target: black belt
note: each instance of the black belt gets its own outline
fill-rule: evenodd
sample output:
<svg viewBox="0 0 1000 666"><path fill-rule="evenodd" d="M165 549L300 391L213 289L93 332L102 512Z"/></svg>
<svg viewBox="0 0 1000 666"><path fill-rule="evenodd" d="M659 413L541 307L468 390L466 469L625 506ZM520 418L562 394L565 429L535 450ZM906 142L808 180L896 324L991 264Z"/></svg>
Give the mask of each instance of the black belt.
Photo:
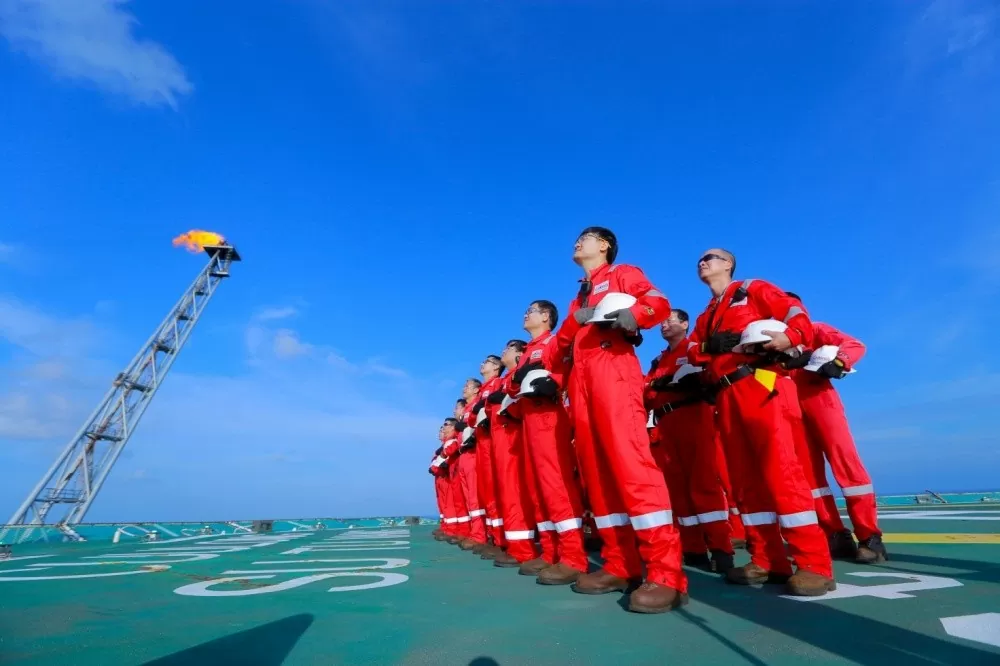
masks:
<svg viewBox="0 0 1000 666"><path fill-rule="evenodd" d="M654 416L660 417L677 410L682 407L692 405L703 401L703 397L700 395L696 395L662 405L654 410Z"/></svg>
<svg viewBox="0 0 1000 666"><path fill-rule="evenodd" d="M719 391L730 386L736 382L753 374L757 369L748 364L744 364L739 366L736 370L725 375L712 387L715 391Z"/></svg>

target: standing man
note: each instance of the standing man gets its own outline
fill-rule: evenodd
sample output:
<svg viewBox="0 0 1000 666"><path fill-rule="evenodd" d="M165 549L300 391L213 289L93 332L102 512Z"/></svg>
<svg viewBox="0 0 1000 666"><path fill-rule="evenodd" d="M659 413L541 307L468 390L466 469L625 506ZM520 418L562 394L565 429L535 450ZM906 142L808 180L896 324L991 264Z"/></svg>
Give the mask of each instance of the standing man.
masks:
<svg viewBox="0 0 1000 666"><path fill-rule="evenodd" d="M552 343L547 344L546 367L552 370L561 364L572 363L567 389L573 417L575 444L580 468L603 543L604 568L579 577L573 590L592 595L627 589L632 581L641 580L643 560L647 568L647 580L629 595L629 610L648 613L666 612L687 602L687 579L682 569L679 535L674 525L666 482L650 451L642 394L644 377L633 346L641 341L640 330L656 325L670 314L668 298L656 290L638 267L613 263L618 251L616 236L607 228L591 226L583 231L575 243L573 259L585 272L576 298L571 302L568 315ZM606 313L600 323L590 323L596 308L609 294L627 294L635 299L635 304Z"/></svg>
<svg viewBox="0 0 1000 666"><path fill-rule="evenodd" d="M854 544L850 532L845 530L832 538L831 548L835 556L846 556L864 564L882 563L889 559L877 521L876 501L871 478L859 455L849 427L844 406L831 380L843 378L865 354L865 346L860 341L825 323L813 322L814 338L812 346L787 367L799 367L791 372L797 386L807 441L814 463L814 468L819 487L813 490L837 512L836 505L826 481L824 458L829 463L835 479L842 490L858 544ZM835 357L811 363L813 351L825 346L837 347ZM801 305L798 294L785 293ZM807 364L818 366L813 370L804 369Z"/></svg>
<svg viewBox="0 0 1000 666"><path fill-rule="evenodd" d="M472 536L477 537L482 536L473 529L474 521L470 520L465 488L466 484L462 467L463 458L467 458L468 454L463 452L456 429L460 425L456 418L447 418L441 428L442 443L442 455L447 463L451 500L452 516L445 520L451 522L452 530L448 535L447 541L452 544L457 544Z"/></svg>
<svg viewBox="0 0 1000 666"><path fill-rule="evenodd" d="M734 351L749 323L772 318L785 325L785 330L766 330L762 333L772 339L763 348L773 356L800 344L812 344L812 324L805 312L785 293L766 281L750 279L734 282L735 256L723 249L711 249L698 260L699 278L709 287L713 297L699 318L689 345L688 361L705 367L707 385L717 393L715 398L721 437L748 538L751 563L727 572L728 581L741 584L785 582L791 595L819 596L836 588L826 537L818 523L811 492L797 454L791 416L798 408L794 383L770 357ZM793 573L788 559L790 554L798 569ZM782 538L788 542L787 552Z"/></svg>
<svg viewBox="0 0 1000 666"><path fill-rule="evenodd" d="M493 460L496 476L498 512L507 545L506 551L499 554L494 558L494 567L518 567L523 563L535 559L537 555L534 543L535 527L533 499L525 483L523 472L524 455L519 406L511 404L501 413L511 378L511 372L516 368L527 343L517 339L508 341L500 358L506 372L501 377L499 389L487 396L487 407L490 411L489 424L493 447Z"/></svg>
<svg viewBox="0 0 1000 666"><path fill-rule="evenodd" d="M579 488L574 477L575 465L569 418L561 400L563 376L554 374L531 380L530 386L523 386L531 370L542 369L544 351L554 340L552 329L558 321L557 307L550 301L540 300L532 303L524 315L524 329L532 336L507 392L513 396L524 390L524 395L520 398L527 462L531 467L536 502L537 530L548 533L555 548L543 553L542 560L533 573L537 573L537 582L546 585L567 585L575 582L588 571L588 561L584 547L582 527L583 507Z"/></svg>
<svg viewBox="0 0 1000 666"><path fill-rule="evenodd" d="M655 368L648 376L647 405L654 413L658 443L654 450L664 471L681 536L685 564L714 570L724 574L733 566L733 551L729 523L729 512L718 469L713 406L706 401L697 371L682 375L677 372L683 368L685 372L693 370L687 360L689 316L684 310L674 309L661 326L661 334L668 343ZM711 553L711 560L706 553L706 547Z"/></svg>
<svg viewBox="0 0 1000 666"><path fill-rule="evenodd" d="M503 521L499 516L493 446L489 420L491 410L486 407L489 395L499 390L501 381L500 375L503 366L499 356L491 354L480 364L480 371L483 381L471 409L468 424L475 429L477 466L477 479L479 492L480 508L485 510L487 533L492 543L488 559L492 559L499 555L506 543L503 534ZM486 420L476 425L485 409Z"/></svg>
<svg viewBox="0 0 1000 666"><path fill-rule="evenodd" d="M468 379L463 388L463 399L466 403L456 424L457 438L461 443L461 451L458 462L460 470L461 490L467 509L469 520L468 540L462 546L465 550L485 549L487 544L485 525L485 511L482 507L478 486L477 443L475 436L465 440L464 434L474 399L480 387L480 382L475 379ZM459 413L459 406L456 402L456 413Z"/></svg>

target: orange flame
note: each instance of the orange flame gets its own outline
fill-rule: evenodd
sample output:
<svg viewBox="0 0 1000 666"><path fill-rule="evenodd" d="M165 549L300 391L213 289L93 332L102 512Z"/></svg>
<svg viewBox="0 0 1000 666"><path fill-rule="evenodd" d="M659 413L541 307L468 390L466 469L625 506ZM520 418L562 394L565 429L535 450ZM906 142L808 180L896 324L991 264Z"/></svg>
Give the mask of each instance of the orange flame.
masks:
<svg viewBox="0 0 1000 666"><path fill-rule="evenodd" d="M212 232L200 230L191 230L174 238L172 242L175 247L183 245L191 252L199 252L203 250L205 246L225 245L225 240L222 235Z"/></svg>

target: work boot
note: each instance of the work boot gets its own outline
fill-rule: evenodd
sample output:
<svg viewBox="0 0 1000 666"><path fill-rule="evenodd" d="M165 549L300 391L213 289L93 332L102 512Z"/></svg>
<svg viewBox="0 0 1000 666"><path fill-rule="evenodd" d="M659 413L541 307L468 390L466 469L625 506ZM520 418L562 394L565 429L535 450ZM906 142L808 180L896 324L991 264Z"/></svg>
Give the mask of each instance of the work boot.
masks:
<svg viewBox="0 0 1000 666"><path fill-rule="evenodd" d="M576 582L585 572L580 571L560 562L554 565L546 567L538 573L536 583L544 585L567 585Z"/></svg>
<svg viewBox="0 0 1000 666"><path fill-rule="evenodd" d="M790 575L771 572L766 570L755 563L751 562L741 567L735 567L731 568L726 571L726 581L736 584L748 585L768 583L772 584L785 583L790 579Z"/></svg>
<svg viewBox="0 0 1000 666"><path fill-rule="evenodd" d="M537 575L546 568L552 566L549 562L541 558L534 558L536 559L529 560L521 564L519 570L519 575L533 576Z"/></svg>
<svg viewBox="0 0 1000 666"><path fill-rule="evenodd" d="M518 560L505 551L501 551L494 559L493 566L503 568L518 567L520 564Z"/></svg>
<svg viewBox="0 0 1000 666"><path fill-rule="evenodd" d="M448 535L443 533L436 533L433 538L438 541L445 541L448 539Z"/></svg>
<svg viewBox="0 0 1000 666"><path fill-rule="evenodd" d="M789 594L796 596L821 596L836 589L836 584L833 578L828 578L807 570L800 569L787 580L787 590Z"/></svg>
<svg viewBox="0 0 1000 666"><path fill-rule="evenodd" d="M707 553L695 553L687 552L683 554L683 565L693 567L705 570L710 570L711 563Z"/></svg>
<svg viewBox="0 0 1000 666"><path fill-rule="evenodd" d="M433 530L432 535L435 538L443 534L442 533L441 528Z"/></svg>
<svg viewBox="0 0 1000 666"><path fill-rule="evenodd" d="M464 551L469 551L473 549L478 543L470 538L466 537L458 543L459 547Z"/></svg>
<svg viewBox="0 0 1000 666"><path fill-rule="evenodd" d="M874 535L859 543L855 560L856 562L866 564L876 564L886 562L889 558L887 551L882 541L881 535Z"/></svg>
<svg viewBox="0 0 1000 666"><path fill-rule="evenodd" d="M629 611L641 613L660 613L667 612L686 604L689 599L688 594L682 593L668 586L651 582L645 582L629 595Z"/></svg>
<svg viewBox="0 0 1000 666"><path fill-rule="evenodd" d="M627 590L630 584L629 580L615 576L602 568L595 572L581 575L573 585L572 591L583 594L603 594L615 591L623 592Z"/></svg>
<svg viewBox="0 0 1000 666"><path fill-rule="evenodd" d="M719 573L724 574L730 569L734 568L734 555L717 549L711 551L711 558L709 570Z"/></svg>
<svg viewBox="0 0 1000 666"><path fill-rule="evenodd" d="M747 541L744 539L739 539L733 538L731 540L731 544L734 550L741 550L741 549L745 550L747 547Z"/></svg>
<svg viewBox="0 0 1000 666"><path fill-rule="evenodd" d="M463 538L463 537L453 535L447 537L446 541L450 544L454 545L459 543Z"/></svg>
<svg viewBox="0 0 1000 666"><path fill-rule="evenodd" d="M473 554L480 555L488 546L484 543L477 543L472 549L471 551Z"/></svg>
<svg viewBox="0 0 1000 666"><path fill-rule="evenodd" d="M502 553L500 549L495 546L491 545L486 545L483 549L480 554L481 559L488 560L494 560L498 555Z"/></svg>
<svg viewBox="0 0 1000 666"><path fill-rule="evenodd" d="M829 535L828 540L831 556L834 559L841 559L854 560L858 555L858 547L853 538L851 531L844 530L839 532Z"/></svg>

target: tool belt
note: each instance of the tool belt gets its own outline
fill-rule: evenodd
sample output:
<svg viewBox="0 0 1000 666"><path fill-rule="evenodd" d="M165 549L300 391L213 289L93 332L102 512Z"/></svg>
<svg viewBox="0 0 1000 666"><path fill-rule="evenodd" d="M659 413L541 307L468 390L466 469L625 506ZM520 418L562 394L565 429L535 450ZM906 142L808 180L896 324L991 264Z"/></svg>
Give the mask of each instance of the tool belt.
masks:
<svg viewBox="0 0 1000 666"><path fill-rule="evenodd" d="M659 418L682 407L696 404L703 401L703 396L699 395L695 395L668 403L665 404L653 410L654 412L654 416Z"/></svg>
<svg viewBox="0 0 1000 666"><path fill-rule="evenodd" d="M716 393L730 386L740 380L753 375L757 368L749 364L743 364L733 371L725 375L716 383L712 387L713 391Z"/></svg>

